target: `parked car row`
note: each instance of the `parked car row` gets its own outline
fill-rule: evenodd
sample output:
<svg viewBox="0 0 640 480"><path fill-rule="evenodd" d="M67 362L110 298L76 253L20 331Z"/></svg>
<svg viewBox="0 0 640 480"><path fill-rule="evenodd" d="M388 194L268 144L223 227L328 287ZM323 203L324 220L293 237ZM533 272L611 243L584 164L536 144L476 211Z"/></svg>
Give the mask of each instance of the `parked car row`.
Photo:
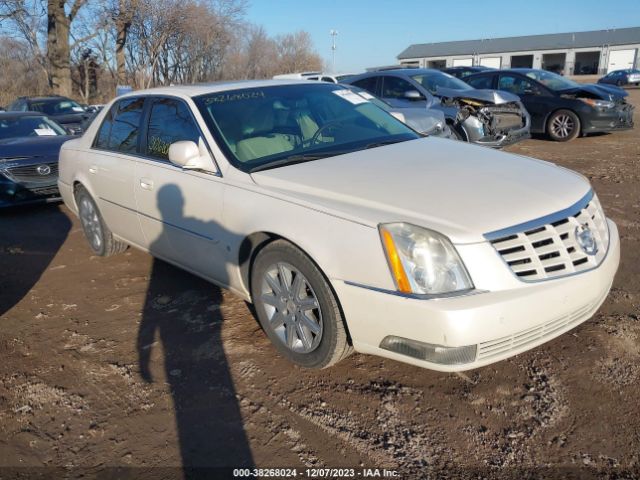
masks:
<svg viewBox="0 0 640 480"><path fill-rule="evenodd" d="M530 133L543 134L556 141L569 141L580 135L633 128L633 107L626 102L627 93L617 86L607 85L608 77L620 80L612 83L623 84L640 81L640 76L631 71L614 72L593 85L580 84L548 70L518 69L499 70L480 66L467 66L440 70L413 68L382 67L362 74L339 78L342 83L356 86L370 93L394 110L396 117L423 133L416 123L432 123L436 112L443 112L449 130L460 140L497 148L501 148L529 137ZM321 80L336 83L337 79L319 71L273 77Z"/></svg>

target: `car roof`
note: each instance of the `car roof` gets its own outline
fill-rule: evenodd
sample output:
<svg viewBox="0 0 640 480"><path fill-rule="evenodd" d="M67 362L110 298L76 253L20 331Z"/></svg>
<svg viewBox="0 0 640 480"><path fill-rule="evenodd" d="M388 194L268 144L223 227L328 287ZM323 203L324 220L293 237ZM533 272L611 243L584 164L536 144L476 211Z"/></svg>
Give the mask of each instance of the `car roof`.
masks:
<svg viewBox="0 0 640 480"><path fill-rule="evenodd" d="M293 79L270 79L268 80L256 80L228 81L187 85L179 85L163 87L158 87L130 92L117 98L122 98L133 97L141 95L176 95L186 97L194 97L211 93L218 93L240 89L290 85L315 85L322 89L326 84L319 82L314 83L307 80Z"/></svg>
<svg viewBox="0 0 640 480"><path fill-rule="evenodd" d="M66 101L73 100L69 98L62 96L36 96L32 97L21 97L20 100L33 101Z"/></svg>

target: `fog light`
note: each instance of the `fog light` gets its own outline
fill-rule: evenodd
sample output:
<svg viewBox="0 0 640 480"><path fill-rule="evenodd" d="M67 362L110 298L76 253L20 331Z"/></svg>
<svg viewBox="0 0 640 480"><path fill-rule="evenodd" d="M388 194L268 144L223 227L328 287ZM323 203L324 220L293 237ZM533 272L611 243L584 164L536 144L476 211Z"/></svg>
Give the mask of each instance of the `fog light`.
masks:
<svg viewBox="0 0 640 480"><path fill-rule="evenodd" d="M472 345L460 347L448 347L426 343L395 336L386 336L380 344L380 348L400 354L412 357L421 360L444 365L457 365L475 362L477 345Z"/></svg>

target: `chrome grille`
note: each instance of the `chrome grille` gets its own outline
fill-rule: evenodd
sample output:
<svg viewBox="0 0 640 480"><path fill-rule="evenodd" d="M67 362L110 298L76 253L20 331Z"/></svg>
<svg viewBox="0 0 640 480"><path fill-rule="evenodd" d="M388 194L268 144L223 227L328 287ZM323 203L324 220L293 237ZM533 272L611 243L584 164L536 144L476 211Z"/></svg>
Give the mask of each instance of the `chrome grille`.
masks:
<svg viewBox="0 0 640 480"><path fill-rule="evenodd" d="M519 231L518 227L504 230L504 235L489 234L485 235L514 274L522 281L530 282L546 280L588 270L598 266L606 255L609 244L609 232L605 217L597 197L592 193L558 218L544 218L549 223L530 222ZM576 235L577 229L582 226L588 226L592 233L597 246L595 254L588 255L578 243Z"/></svg>
<svg viewBox="0 0 640 480"><path fill-rule="evenodd" d="M3 173L16 183L32 184L50 184L56 180L58 176L58 163L43 163L24 166L14 166L5 169ZM44 175L38 172L38 168L42 166L47 166L51 169L49 173Z"/></svg>

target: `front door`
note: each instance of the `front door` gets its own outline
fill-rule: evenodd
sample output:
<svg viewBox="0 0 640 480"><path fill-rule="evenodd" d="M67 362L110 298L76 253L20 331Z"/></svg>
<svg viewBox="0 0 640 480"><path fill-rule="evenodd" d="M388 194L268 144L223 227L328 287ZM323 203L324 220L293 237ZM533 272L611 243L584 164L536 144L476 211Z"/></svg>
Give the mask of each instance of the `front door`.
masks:
<svg viewBox="0 0 640 480"><path fill-rule="evenodd" d="M534 132L543 132L545 129L545 122L547 117L547 113L552 109L553 96L536 82L521 76L506 73L500 74L497 89L518 95L531 117L531 130Z"/></svg>
<svg viewBox="0 0 640 480"><path fill-rule="evenodd" d="M153 254L224 285L228 285L227 270L226 243L227 235L222 224L222 215L224 186L220 175L185 169L168 162L168 146L177 141L192 140L206 149L202 135L188 105L181 99L169 97L149 98L142 144L143 155L136 161L135 184L135 195L146 247Z"/></svg>

